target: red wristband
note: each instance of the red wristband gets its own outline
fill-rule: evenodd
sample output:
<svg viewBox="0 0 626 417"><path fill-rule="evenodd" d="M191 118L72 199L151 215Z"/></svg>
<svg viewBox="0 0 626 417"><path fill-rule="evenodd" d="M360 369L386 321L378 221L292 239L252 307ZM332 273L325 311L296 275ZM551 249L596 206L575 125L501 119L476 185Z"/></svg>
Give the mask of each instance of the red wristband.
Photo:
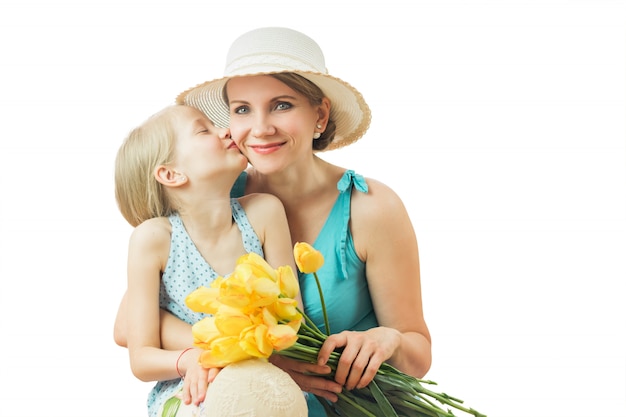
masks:
<svg viewBox="0 0 626 417"><path fill-rule="evenodd" d="M175 367L177 372L182 380L184 377L181 373L179 369L179 362L183 355L188 351L194 349L192 348L186 348L186 349L182 351L177 359Z"/></svg>

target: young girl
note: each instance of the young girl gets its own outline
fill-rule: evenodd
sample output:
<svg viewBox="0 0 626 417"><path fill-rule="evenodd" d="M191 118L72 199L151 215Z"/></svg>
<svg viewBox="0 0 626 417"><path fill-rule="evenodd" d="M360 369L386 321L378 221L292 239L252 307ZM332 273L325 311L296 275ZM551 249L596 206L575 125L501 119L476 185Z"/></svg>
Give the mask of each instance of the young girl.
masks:
<svg viewBox="0 0 626 417"><path fill-rule="evenodd" d="M169 351L162 348L160 340L160 309L165 310L191 325L205 316L190 310L185 303L186 296L201 285L206 286L218 276L227 276L234 268L237 258L246 253L255 252L264 257L272 266L291 265L295 272L290 236L284 209L278 198L268 194L252 194L239 198L230 198L230 191L236 179L249 163L235 145L226 129L219 129L200 111L188 106L176 105L165 108L130 133L118 152L115 169L115 195L121 212L127 221L135 228L130 238L128 258L127 339L133 375L143 381L158 381L148 397L149 416L156 416L160 406L184 385L184 403L189 404L193 395L195 405L204 400L208 383L218 374L216 369L206 370L197 364L201 349L191 348L193 340L190 331L185 349Z"/></svg>

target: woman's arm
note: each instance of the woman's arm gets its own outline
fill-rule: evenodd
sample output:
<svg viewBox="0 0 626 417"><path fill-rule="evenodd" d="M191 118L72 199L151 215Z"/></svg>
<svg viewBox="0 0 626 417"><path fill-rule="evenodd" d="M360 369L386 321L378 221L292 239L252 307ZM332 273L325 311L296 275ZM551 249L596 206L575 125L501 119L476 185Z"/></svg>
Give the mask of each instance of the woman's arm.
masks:
<svg viewBox="0 0 626 417"><path fill-rule="evenodd" d="M191 345L193 341L191 330L191 326L187 323L181 320L166 310L160 309L160 323L161 345L164 349L173 350L183 349ZM127 293L125 293L120 303L114 325L114 340L116 344L122 347L127 347L127 322L126 317L127 311Z"/></svg>
<svg viewBox="0 0 626 417"><path fill-rule="evenodd" d="M358 256L366 262L367 279L373 304L380 327L361 332L346 331L330 336L320 351L320 363L325 363L333 349L344 348L336 375L336 381L351 389L365 386L371 381L382 363L386 361L402 371L419 378L423 377L431 366L431 337L423 315L418 248L415 233L405 206L395 192L380 182L368 179L369 194L354 192L352 200L351 228Z"/></svg>

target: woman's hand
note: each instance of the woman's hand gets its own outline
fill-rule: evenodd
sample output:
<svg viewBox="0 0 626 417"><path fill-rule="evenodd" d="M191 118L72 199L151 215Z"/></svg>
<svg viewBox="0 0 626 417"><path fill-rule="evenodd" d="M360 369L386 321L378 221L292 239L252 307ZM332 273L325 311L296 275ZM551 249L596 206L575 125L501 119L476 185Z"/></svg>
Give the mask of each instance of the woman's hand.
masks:
<svg viewBox="0 0 626 417"><path fill-rule="evenodd" d="M331 368L326 365L319 365L302 362L282 356L276 353L270 357L270 362L289 374L302 390L324 398L332 402L336 402L338 398L337 394L342 391L342 385L332 380L312 374L325 375L331 373Z"/></svg>
<svg viewBox="0 0 626 417"><path fill-rule="evenodd" d="M322 346L318 355L318 364L326 364L331 354L334 350L343 348L338 364L334 380L349 390L366 387L374 378L381 365L393 355L401 344L401 333L396 329L385 327L377 327L364 331L344 331L329 336Z"/></svg>

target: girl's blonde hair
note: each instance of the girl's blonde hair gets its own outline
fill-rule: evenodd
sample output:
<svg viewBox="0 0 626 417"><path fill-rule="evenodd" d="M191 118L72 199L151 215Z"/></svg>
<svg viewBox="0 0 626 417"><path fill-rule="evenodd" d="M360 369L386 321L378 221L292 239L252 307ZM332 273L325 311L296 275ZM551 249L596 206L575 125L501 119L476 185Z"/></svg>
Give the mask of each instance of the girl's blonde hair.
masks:
<svg viewBox="0 0 626 417"><path fill-rule="evenodd" d="M170 106L148 118L141 126L132 130L118 151L115 163L115 197L119 208L124 218L134 227L148 219L156 217L167 216L176 211L173 200L165 191L164 187L155 179L154 172L159 165L166 165L172 161L175 147L176 133L177 106Z"/></svg>

